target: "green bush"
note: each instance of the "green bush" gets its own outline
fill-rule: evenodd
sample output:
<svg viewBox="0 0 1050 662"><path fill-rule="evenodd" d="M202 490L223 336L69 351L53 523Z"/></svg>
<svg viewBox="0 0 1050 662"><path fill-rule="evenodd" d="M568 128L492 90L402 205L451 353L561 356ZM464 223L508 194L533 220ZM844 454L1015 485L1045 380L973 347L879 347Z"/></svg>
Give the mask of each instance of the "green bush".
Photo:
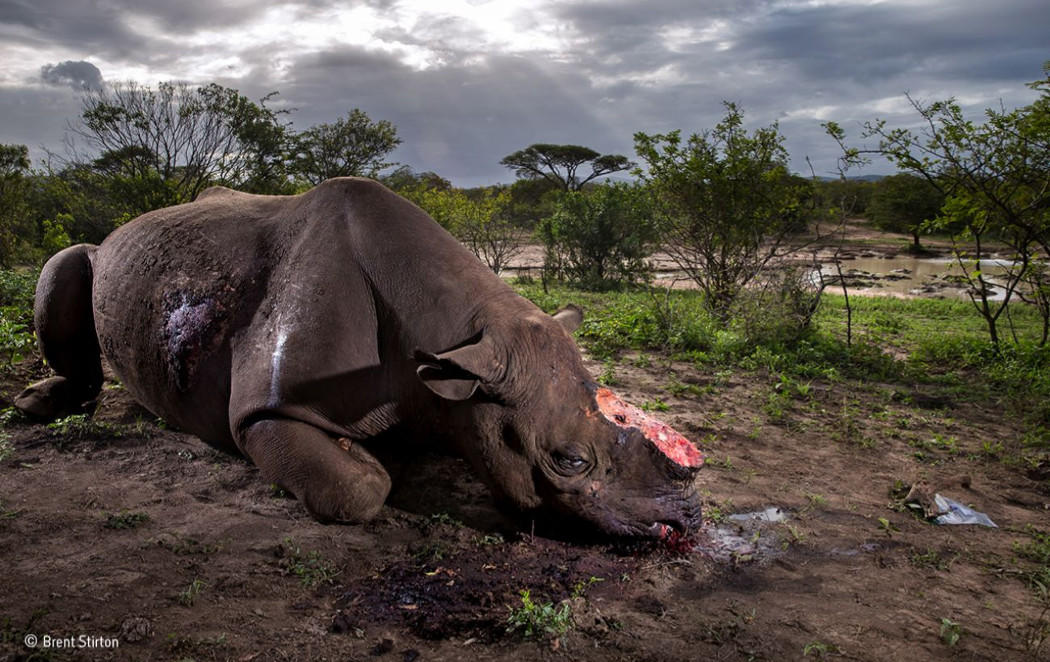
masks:
<svg viewBox="0 0 1050 662"><path fill-rule="evenodd" d="M633 283L647 279L652 267L646 260L656 246L657 236L647 195L641 187L625 184L599 185L589 191L567 193L557 203L552 215L541 222L538 234L545 247L545 272L559 279L564 278L576 284L593 289L607 289L622 283Z"/></svg>

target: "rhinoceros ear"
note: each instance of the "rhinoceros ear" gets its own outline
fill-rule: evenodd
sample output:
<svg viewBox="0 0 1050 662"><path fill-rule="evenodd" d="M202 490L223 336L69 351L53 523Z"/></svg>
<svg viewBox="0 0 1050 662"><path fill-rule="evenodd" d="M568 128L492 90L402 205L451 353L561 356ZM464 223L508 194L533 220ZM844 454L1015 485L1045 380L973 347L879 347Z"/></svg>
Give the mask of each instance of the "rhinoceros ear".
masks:
<svg viewBox="0 0 1050 662"><path fill-rule="evenodd" d="M579 307L573 304L569 304L553 314L552 317L562 325L570 334L578 328L583 320L583 310Z"/></svg>
<svg viewBox="0 0 1050 662"><path fill-rule="evenodd" d="M422 364L417 369L417 374L425 386L440 397L458 402L470 398L482 383L490 383L498 380L503 373L503 364L499 359L492 340L486 335L479 339L473 338L465 344L438 354L433 354L419 350L415 350L415 359Z"/></svg>

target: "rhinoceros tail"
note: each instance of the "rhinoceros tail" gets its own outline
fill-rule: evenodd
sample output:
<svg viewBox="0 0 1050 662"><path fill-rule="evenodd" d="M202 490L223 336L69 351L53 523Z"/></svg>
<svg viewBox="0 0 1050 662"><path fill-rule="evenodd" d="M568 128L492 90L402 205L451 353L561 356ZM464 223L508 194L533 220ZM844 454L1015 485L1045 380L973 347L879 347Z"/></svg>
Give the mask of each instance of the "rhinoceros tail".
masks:
<svg viewBox="0 0 1050 662"><path fill-rule="evenodd" d="M16 407L41 418L52 418L75 410L87 401L93 400L101 390L103 379L99 345L95 329L92 304L93 257L96 246L81 243L54 254L42 269L35 293L34 319L39 345L45 359L58 376L32 385L15 399Z"/></svg>

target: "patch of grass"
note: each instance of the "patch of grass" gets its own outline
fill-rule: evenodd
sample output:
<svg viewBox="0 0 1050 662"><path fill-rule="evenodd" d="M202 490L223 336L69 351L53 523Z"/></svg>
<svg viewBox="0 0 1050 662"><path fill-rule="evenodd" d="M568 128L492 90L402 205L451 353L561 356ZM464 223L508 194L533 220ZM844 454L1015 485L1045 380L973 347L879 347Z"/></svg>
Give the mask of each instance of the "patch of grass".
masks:
<svg viewBox="0 0 1050 662"><path fill-rule="evenodd" d="M610 358L605 361L601 372L596 379L597 383L604 386L615 386L619 381L616 375L616 361Z"/></svg>
<svg viewBox="0 0 1050 662"><path fill-rule="evenodd" d="M1013 544L1014 552L1021 557L1043 565L1050 566L1050 533L1041 531L1030 525L1028 525L1025 530L1032 539L1022 542L1016 540Z"/></svg>
<svg viewBox="0 0 1050 662"><path fill-rule="evenodd" d="M60 437L66 440L80 440L99 437L118 438L125 436L127 432L124 426L95 420L87 414L78 414L57 419L46 426L50 434L55 437Z"/></svg>
<svg viewBox="0 0 1050 662"><path fill-rule="evenodd" d="M501 534L496 533L494 534L487 534L479 536L473 536L472 540L476 546L491 546L504 544L505 540Z"/></svg>
<svg viewBox="0 0 1050 662"><path fill-rule="evenodd" d="M188 587L179 593L176 597L179 604L188 607L192 606L207 584L195 577Z"/></svg>
<svg viewBox="0 0 1050 662"><path fill-rule="evenodd" d="M306 588L311 588L323 583L333 584L334 578L340 574L318 551L303 552L299 545L290 538L284 538L284 556L281 561L281 565L288 573L298 577L302 586Z"/></svg>
<svg viewBox="0 0 1050 662"><path fill-rule="evenodd" d="M525 638L540 636L559 637L566 633L573 625L571 607L566 601L557 606L550 602L542 603L533 602L529 589L523 589L519 592L521 599L521 607L508 607L510 612L507 619L507 632L519 634Z"/></svg>
<svg viewBox="0 0 1050 662"><path fill-rule="evenodd" d="M952 564L958 556L957 554L947 557L936 550L929 548L922 552L915 550L909 557L909 561L915 566L921 568L926 568L938 571L949 571Z"/></svg>
<svg viewBox="0 0 1050 662"><path fill-rule="evenodd" d="M147 512L126 511L122 511L118 513L108 513L102 525L106 528L118 530L133 529L151 520Z"/></svg>
<svg viewBox="0 0 1050 662"><path fill-rule="evenodd" d="M432 525L445 525L455 527L463 527L463 522L455 518L448 513L444 512L440 512L431 515L428 520L428 523Z"/></svg>
<svg viewBox="0 0 1050 662"><path fill-rule="evenodd" d="M675 397L692 396L699 396L715 392L715 385L700 386L696 384L689 384L680 382L676 379L672 378L665 387L668 392Z"/></svg>
<svg viewBox="0 0 1050 662"><path fill-rule="evenodd" d="M644 411L651 411L664 412L669 411L670 407L668 405L658 398L653 398L655 399L645 401L640 408Z"/></svg>
<svg viewBox="0 0 1050 662"><path fill-rule="evenodd" d="M10 440L10 435L5 432L0 432L0 462L7 460L14 452L14 447Z"/></svg>

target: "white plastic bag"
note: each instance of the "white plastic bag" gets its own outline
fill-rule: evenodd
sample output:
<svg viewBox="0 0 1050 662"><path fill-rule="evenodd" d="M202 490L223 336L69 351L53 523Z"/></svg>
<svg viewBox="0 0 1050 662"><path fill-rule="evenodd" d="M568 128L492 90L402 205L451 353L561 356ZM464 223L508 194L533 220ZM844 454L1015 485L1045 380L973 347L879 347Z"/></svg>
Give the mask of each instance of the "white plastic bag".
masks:
<svg viewBox="0 0 1050 662"><path fill-rule="evenodd" d="M938 524L946 525L957 524L974 524L998 528L996 524L985 514L971 509L957 502L938 494L934 494L934 500L940 514L934 521Z"/></svg>

